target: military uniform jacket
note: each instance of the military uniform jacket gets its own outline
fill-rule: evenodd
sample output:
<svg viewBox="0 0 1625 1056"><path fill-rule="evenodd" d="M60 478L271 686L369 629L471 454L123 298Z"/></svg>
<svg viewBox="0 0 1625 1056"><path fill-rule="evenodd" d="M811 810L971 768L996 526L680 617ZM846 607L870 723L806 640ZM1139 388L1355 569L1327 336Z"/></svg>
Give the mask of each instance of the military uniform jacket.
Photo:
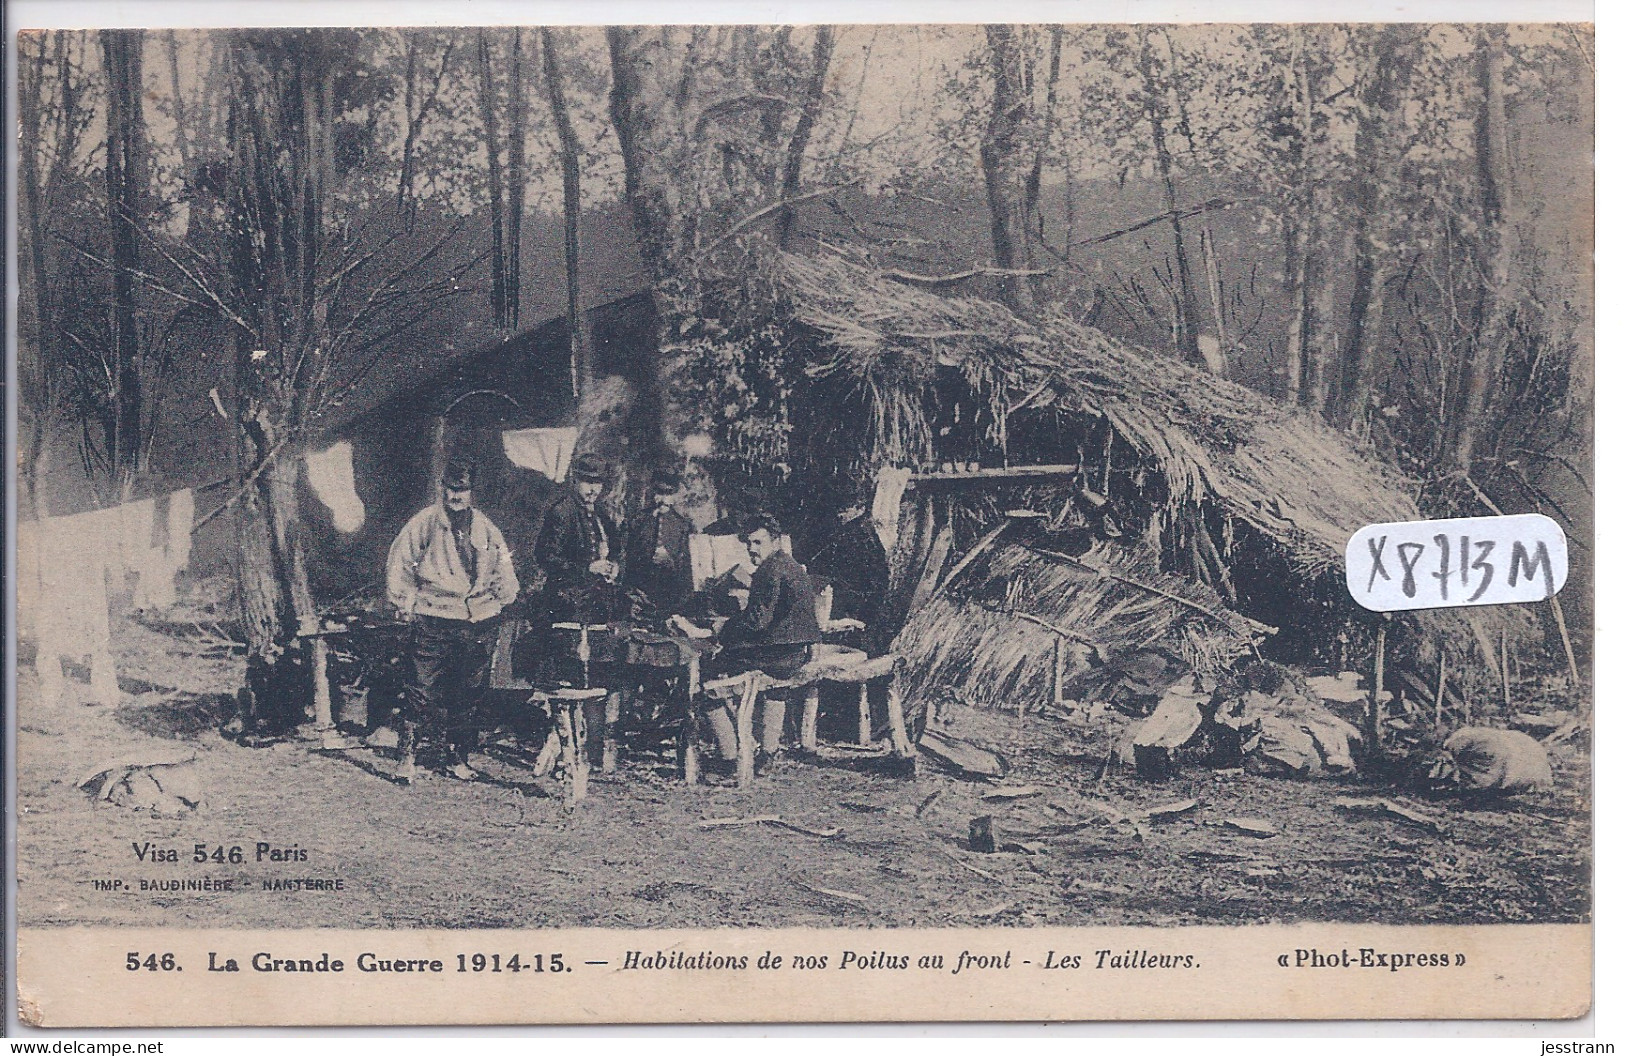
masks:
<svg viewBox="0 0 1625 1056"><path fill-rule="evenodd" d="M533 553L538 570L545 578L543 593L554 596L589 585L594 578L588 571L589 565L601 558L613 558L616 552L616 527L608 517L591 509L571 490L557 495L542 508Z"/></svg>
<svg viewBox="0 0 1625 1056"><path fill-rule="evenodd" d="M816 613L814 588L807 571L790 556L780 551L769 555L758 567L752 577L749 599L744 611L728 620L719 633L718 640L725 645L796 645L817 643L821 637Z"/></svg>
<svg viewBox="0 0 1625 1056"><path fill-rule="evenodd" d="M691 519L673 509L659 511L650 508L632 522L626 534L624 561L624 583L628 588L642 591L655 605L664 610L675 611L692 591L692 575L689 539L694 530Z"/></svg>

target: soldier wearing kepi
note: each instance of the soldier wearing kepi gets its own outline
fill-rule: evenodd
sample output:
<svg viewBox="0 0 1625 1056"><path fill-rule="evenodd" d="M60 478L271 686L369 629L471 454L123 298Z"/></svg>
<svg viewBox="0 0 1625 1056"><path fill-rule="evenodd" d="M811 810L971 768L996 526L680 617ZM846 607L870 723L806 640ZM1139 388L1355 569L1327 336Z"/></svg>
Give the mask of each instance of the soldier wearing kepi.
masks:
<svg viewBox="0 0 1625 1056"><path fill-rule="evenodd" d="M620 566L612 559L617 550L616 525L598 505L612 473L609 461L595 453L578 454L570 471L570 486L555 496L541 511L533 552L542 585L534 620L544 628L549 622L596 622L610 617L614 605L605 587L617 578Z"/></svg>
<svg viewBox="0 0 1625 1056"><path fill-rule="evenodd" d="M640 591L648 600L658 616L665 617L679 610L692 591L689 536L695 531L692 521L673 506L682 481L682 473L679 466L668 464L656 467L652 476L650 505L631 522L626 533L624 583L628 589Z"/></svg>
<svg viewBox="0 0 1625 1056"><path fill-rule="evenodd" d="M575 632L555 633L554 624L573 623L585 626L625 619L629 612L625 592L616 582L620 575L617 526L599 504L614 471L610 461L591 452L576 455L571 468L569 487L560 491L541 511L533 552L541 584L529 614L540 641L540 669L534 673L538 683L576 681L581 674ZM601 686L608 680L611 691L606 700L585 705L588 752L606 771L615 767L613 746L623 692L618 673L599 668L592 681Z"/></svg>
<svg viewBox="0 0 1625 1056"><path fill-rule="evenodd" d="M472 504L472 469L465 463L451 462L442 476L441 500L414 515L395 538L387 562L386 586L389 604L411 627L412 677L406 694L413 719L422 724L424 741L448 753L447 772L465 781L475 776L467 761L477 735L476 718L485 691L500 612L517 598L518 584L509 549L499 529Z"/></svg>

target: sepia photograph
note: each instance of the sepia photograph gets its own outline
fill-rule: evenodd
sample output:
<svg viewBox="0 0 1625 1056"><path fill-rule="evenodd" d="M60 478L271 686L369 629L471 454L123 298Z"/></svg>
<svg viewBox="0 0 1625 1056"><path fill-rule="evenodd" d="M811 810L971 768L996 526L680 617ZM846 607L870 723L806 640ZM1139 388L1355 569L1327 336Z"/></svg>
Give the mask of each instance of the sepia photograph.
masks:
<svg viewBox="0 0 1625 1056"><path fill-rule="evenodd" d="M1581 1016L1591 1007L1594 33L1586 23L696 25L17 30L13 652L19 1016L30 1025L1309 1017ZM335 985L388 988L377 1002L342 998ZM481 996L436 1005L439 978Z"/></svg>

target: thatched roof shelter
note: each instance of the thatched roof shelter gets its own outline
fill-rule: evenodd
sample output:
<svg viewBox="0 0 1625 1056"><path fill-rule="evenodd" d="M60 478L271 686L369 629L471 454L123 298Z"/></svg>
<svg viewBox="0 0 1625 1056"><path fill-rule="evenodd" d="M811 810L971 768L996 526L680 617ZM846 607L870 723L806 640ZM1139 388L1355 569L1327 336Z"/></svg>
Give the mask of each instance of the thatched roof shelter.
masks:
<svg viewBox="0 0 1625 1056"><path fill-rule="evenodd" d="M1132 346L1058 312L1028 321L986 298L941 295L909 278L833 252L817 258L785 254L773 261L779 294L796 324L817 346L805 369L823 400L840 400L842 417L865 419L860 464L926 466L935 461L929 403L934 382L945 368L957 372L985 411L986 430L1012 461L1044 461L1133 467L1132 497L1151 507L1137 534L1160 572L1218 584L1246 612L1246 584L1231 593L1228 568L1248 565L1255 598L1282 591L1314 596L1330 636L1341 619L1373 625L1377 617L1357 608L1342 584L1343 551L1350 536L1364 524L1421 519L1411 483L1317 419L1201 368ZM1439 645L1460 656L1472 650L1490 661L1495 637L1504 630L1516 642L1537 626L1526 608L1429 610L1398 618L1421 632L1408 647L1417 658L1434 656ZM1091 580L1087 570L1055 568L1035 588L1092 633L1126 615L1049 577ZM956 633L981 657L1019 643L986 638L987 612L971 613L961 604ZM904 632L951 672L955 665L926 643L949 630L917 635L918 626ZM1003 685L1014 677L1004 661L986 658L990 671L975 675ZM939 624L947 611L934 602L914 618ZM1008 635L1032 635L1038 627L1009 630ZM1017 450L1023 445L1052 446L1043 452ZM1184 545L1193 531L1202 545Z"/></svg>
<svg viewBox="0 0 1625 1056"><path fill-rule="evenodd" d="M1300 571L1314 575L1339 566L1349 535L1366 524L1422 517L1401 478L1317 420L1235 383L1167 356L1148 353L1057 313L1039 322L1024 321L999 304L972 297L945 297L884 276L883 272L837 257L785 257L781 264L798 321L822 331L829 355L822 369L863 381L876 391L912 386L942 364L958 367L982 394L996 418L1054 410L1065 416L1103 418L1128 445L1159 469L1170 504L1212 503L1275 540Z"/></svg>

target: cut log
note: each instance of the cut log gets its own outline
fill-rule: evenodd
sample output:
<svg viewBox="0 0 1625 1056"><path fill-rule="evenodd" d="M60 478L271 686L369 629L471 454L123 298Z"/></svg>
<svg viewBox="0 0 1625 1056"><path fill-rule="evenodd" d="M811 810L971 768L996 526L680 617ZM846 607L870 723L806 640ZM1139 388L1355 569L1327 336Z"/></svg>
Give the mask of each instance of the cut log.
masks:
<svg viewBox="0 0 1625 1056"><path fill-rule="evenodd" d="M934 730L926 730L916 746L919 751L944 767L967 777L985 779L1002 778L1008 772L1009 764L1002 756L991 750Z"/></svg>
<svg viewBox="0 0 1625 1056"><path fill-rule="evenodd" d="M1004 786L992 789L984 793L981 798L986 801L1014 800L1041 795L1044 790L1036 786L1030 785L1020 785L1018 786Z"/></svg>
<svg viewBox="0 0 1625 1056"><path fill-rule="evenodd" d="M1185 799L1175 802L1152 807L1147 812L1149 819L1154 822L1178 816L1194 810L1198 805L1198 799Z"/></svg>
<svg viewBox="0 0 1625 1056"><path fill-rule="evenodd" d="M972 819L969 825L968 844L971 850L983 853L995 853L999 848L999 839L997 826L994 818L989 814Z"/></svg>

